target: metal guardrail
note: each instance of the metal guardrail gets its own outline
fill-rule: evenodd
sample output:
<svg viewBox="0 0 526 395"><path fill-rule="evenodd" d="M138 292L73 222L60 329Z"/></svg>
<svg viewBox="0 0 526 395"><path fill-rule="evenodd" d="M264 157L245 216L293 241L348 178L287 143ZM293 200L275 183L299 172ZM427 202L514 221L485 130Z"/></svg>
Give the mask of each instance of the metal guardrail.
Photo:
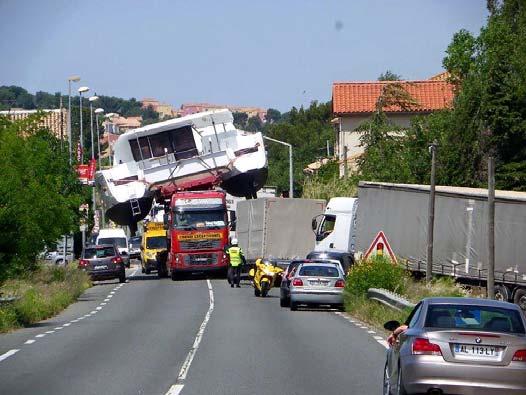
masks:
<svg viewBox="0 0 526 395"><path fill-rule="evenodd" d="M402 311L408 308L414 308L415 304L407 300L401 296L397 294L390 291L384 289L370 288L367 293L368 298L375 300L387 306L397 310Z"/></svg>
<svg viewBox="0 0 526 395"><path fill-rule="evenodd" d="M12 303L20 299L20 297L0 297L0 305Z"/></svg>

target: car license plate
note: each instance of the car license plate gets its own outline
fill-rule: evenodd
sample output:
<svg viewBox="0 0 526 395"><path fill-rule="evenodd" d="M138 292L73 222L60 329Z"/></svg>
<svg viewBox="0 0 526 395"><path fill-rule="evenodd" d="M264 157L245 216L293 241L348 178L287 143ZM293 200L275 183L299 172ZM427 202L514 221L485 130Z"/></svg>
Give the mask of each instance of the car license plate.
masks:
<svg viewBox="0 0 526 395"><path fill-rule="evenodd" d="M454 350L455 354L469 356L473 356L487 358L494 358L500 355L501 348L494 346L487 346L464 344L454 344Z"/></svg>
<svg viewBox="0 0 526 395"><path fill-rule="evenodd" d="M328 285L328 281L316 280L311 280L309 283L314 286L326 286Z"/></svg>
<svg viewBox="0 0 526 395"><path fill-rule="evenodd" d="M94 265L94 270L100 270L107 269L107 265L96 265L95 267Z"/></svg>

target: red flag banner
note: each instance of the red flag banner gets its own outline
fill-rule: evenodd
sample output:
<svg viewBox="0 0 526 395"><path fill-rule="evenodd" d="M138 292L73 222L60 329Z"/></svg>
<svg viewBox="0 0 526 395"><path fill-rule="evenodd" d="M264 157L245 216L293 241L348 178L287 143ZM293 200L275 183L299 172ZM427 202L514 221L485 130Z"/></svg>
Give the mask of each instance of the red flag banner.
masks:
<svg viewBox="0 0 526 395"><path fill-rule="evenodd" d="M77 172L79 180L81 183L86 185L91 184L93 182L96 170L96 166L97 162L95 159L91 159L88 164L81 164L77 165Z"/></svg>

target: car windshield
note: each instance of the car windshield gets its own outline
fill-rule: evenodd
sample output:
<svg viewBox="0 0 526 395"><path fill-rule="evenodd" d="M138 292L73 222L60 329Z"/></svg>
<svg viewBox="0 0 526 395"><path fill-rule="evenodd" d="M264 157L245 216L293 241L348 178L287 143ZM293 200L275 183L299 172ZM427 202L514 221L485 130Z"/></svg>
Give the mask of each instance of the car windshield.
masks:
<svg viewBox="0 0 526 395"><path fill-rule="evenodd" d="M211 211L192 211L174 212L174 228L179 229L217 229L226 226L225 217L227 212L220 210L215 210Z"/></svg>
<svg viewBox="0 0 526 395"><path fill-rule="evenodd" d="M134 248L138 248L140 245L141 241L141 237L132 237L134 238L130 238L129 243L130 246Z"/></svg>
<svg viewBox="0 0 526 395"><path fill-rule="evenodd" d="M429 305L424 326L431 328L452 329L480 330L496 332L525 334L525 329L518 311L501 307L452 304Z"/></svg>
<svg viewBox="0 0 526 395"><path fill-rule="evenodd" d="M115 244L119 247L122 248L126 248L127 246L126 239L124 238L99 238L98 240L98 244Z"/></svg>
<svg viewBox="0 0 526 395"><path fill-rule="evenodd" d="M94 259L115 256L115 251L113 247L109 246L110 247L96 248L86 248L84 252L84 258L87 259Z"/></svg>
<svg viewBox="0 0 526 395"><path fill-rule="evenodd" d="M339 277L340 273L336 267L326 266L307 266L301 268L299 272L299 276L305 276L326 277Z"/></svg>
<svg viewBox="0 0 526 395"><path fill-rule="evenodd" d="M167 247L167 241L166 237L162 236L157 236L153 237L148 237L146 240L146 248L149 249L163 249Z"/></svg>

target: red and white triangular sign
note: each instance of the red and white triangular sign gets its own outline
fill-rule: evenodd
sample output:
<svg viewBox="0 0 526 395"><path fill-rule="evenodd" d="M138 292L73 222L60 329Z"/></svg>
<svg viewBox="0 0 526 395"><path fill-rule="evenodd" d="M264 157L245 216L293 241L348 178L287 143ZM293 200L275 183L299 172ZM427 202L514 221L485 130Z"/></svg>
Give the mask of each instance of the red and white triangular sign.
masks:
<svg viewBox="0 0 526 395"><path fill-rule="evenodd" d="M380 231L376 236L363 258L366 259L371 255L385 255L386 251L389 257L390 257L391 261L396 263L397 261L395 254L393 252L383 231Z"/></svg>

